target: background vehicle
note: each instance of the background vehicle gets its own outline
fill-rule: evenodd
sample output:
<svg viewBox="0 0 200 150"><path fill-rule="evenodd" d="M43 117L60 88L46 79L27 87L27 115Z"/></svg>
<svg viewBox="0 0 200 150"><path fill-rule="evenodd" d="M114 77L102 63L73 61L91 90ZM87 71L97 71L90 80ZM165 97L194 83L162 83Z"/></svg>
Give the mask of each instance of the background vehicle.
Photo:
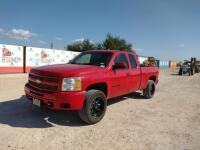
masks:
<svg viewBox="0 0 200 150"><path fill-rule="evenodd" d="M156 59L153 57L147 57L149 58L145 61L144 62L141 66L146 67L154 67L158 66L157 63Z"/></svg>
<svg viewBox="0 0 200 150"><path fill-rule="evenodd" d="M191 68L192 74L197 73L199 73L200 71L200 61L196 61L198 60L194 57L195 58L191 58Z"/></svg>
<svg viewBox="0 0 200 150"><path fill-rule="evenodd" d="M190 61L185 60L185 61L180 67L179 71L179 75L187 74L188 73L190 75L194 75L195 73L199 73L200 71L200 61L197 61L197 59L192 57Z"/></svg>
<svg viewBox="0 0 200 150"><path fill-rule="evenodd" d="M156 85L158 81L158 77L159 71L157 67L140 67L136 53L132 52L115 51L107 50L96 50L94 51L87 51L80 54L67 64L54 65L35 68L30 71L29 76L29 80L25 87L26 96L37 106L44 106L53 109L74 110L78 110L80 118L84 121L90 124L96 123L102 119L106 111L107 104L107 100L122 95L137 91L142 89L144 97L149 98L153 97L156 89Z"/></svg>
<svg viewBox="0 0 200 150"><path fill-rule="evenodd" d="M190 77L191 73L191 62L189 61L185 61L180 67L179 71L179 75L188 74Z"/></svg>

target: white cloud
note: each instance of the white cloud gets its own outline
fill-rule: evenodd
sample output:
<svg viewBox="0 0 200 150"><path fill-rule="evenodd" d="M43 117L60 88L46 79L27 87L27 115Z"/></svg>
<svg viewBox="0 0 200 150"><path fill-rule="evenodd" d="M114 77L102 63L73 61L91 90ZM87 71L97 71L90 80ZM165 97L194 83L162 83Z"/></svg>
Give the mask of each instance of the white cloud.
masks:
<svg viewBox="0 0 200 150"><path fill-rule="evenodd" d="M28 39L37 35L36 33L33 33L28 30L20 29L13 29L6 34L9 38L11 38L19 40L30 40Z"/></svg>
<svg viewBox="0 0 200 150"><path fill-rule="evenodd" d="M37 42L40 44L46 44L46 41L43 41L41 40Z"/></svg>
<svg viewBox="0 0 200 150"><path fill-rule="evenodd" d="M82 42L86 39L84 38L79 38L72 41L73 42Z"/></svg>
<svg viewBox="0 0 200 150"><path fill-rule="evenodd" d="M178 47L182 47L181 48L185 47L185 44L179 44Z"/></svg>
<svg viewBox="0 0 200 150"><path fill-rule="evenodd" d="M140 52L144 50L141 48L135 48L134 50L138 52Z"/></svg>
<svg viewBox="0 0 200 150"><path fill-rule="evenodd" d="M83 41L87 39L88 38L79 38L74 40L73 39L72 43L82 43ZM89 42L94 44L94 42L93 41L89 40Z"/></svg>
<svg viewBox="0 0 200 150"><path fill-rule="evenodd" d="M61 41L63 39L60 37L56 37L56 40Z"/></svg>
<svg viewBox="0 0 200 150"><path fill-rule="evenodd" d="M2 28L0 28L0 33L3 33L4 31L4 29Z"/></svg>

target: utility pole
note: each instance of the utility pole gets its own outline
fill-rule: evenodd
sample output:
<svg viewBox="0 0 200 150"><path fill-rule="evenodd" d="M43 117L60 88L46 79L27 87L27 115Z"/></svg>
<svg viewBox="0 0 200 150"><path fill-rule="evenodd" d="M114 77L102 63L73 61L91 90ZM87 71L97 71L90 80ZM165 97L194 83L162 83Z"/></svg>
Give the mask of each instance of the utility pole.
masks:
<svg viewBox="0 0 200 150"><path fill-rule="evenodd" d="M50 48L53 49L53 42L51 42Z"/></svg>

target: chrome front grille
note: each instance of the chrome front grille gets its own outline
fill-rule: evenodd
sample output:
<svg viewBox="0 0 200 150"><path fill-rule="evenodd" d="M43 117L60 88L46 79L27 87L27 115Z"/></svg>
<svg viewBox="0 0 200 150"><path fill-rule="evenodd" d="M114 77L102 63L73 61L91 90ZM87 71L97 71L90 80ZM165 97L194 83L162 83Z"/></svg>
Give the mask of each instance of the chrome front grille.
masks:
<svg viewBox="0 0 200 150"><path fill-rule="evenodd" d="M59 79L55 77L49 77L33 74L29 74L29 82L28 80L29 85L40 90L49 91L51 91L56 92L58 89L58 85Z"/></svg>
<svg viewBox="0 0 200 150"><path fill-rule="evenodd" d="M31 74L29 74L29 77L34 79L38 79L44 81L54 82L58 82L59 81L58 78L54 77L48 77L44 76L46 77L43 76Z"/></svg>

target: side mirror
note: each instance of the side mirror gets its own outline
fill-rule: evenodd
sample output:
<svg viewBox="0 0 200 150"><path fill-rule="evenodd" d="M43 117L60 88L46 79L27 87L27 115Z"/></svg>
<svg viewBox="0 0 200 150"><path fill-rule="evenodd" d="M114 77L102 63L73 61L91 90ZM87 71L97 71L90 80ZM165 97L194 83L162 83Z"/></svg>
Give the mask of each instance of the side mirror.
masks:
<svg viewBox="0 0 200 150"><path fill-rule="evenodd" d="M118 62L114 65L113 66L113 70L118 69L126 69L126 64L123 62Z"/></svg>

